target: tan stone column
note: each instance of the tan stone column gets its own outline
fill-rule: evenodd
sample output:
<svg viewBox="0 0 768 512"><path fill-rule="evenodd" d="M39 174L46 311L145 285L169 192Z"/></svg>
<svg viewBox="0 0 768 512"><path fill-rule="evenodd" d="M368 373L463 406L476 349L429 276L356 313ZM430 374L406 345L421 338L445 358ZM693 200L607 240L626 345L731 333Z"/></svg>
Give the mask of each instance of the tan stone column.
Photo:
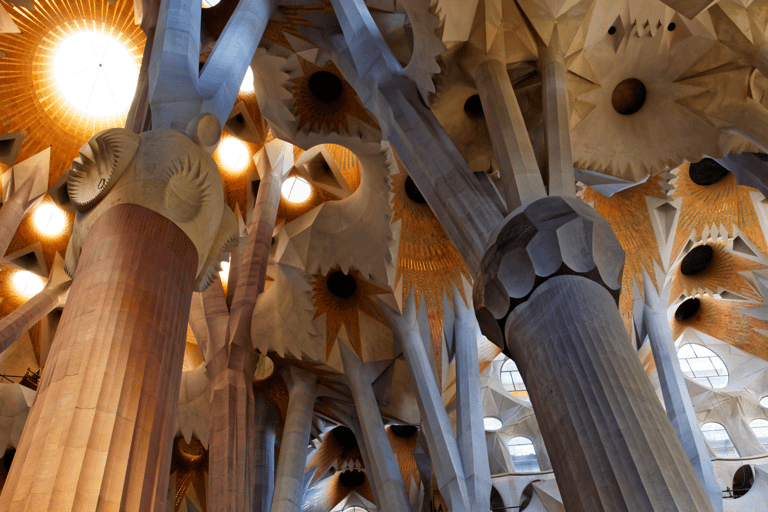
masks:
<svg viewBox="0 0 768 512"><path fill-rule="evenodd" d="M289 367L282 373L289 388L289 400L279 453L271 512L300 512L302 505L303 481L308 451L309 439L316 395L316 374L305 371L296 367Z"/></svg>
<svg viewBox="0 0 768 512"><path fill-rule="evenodd" d="M568 197L548 197L514 211L491 239L475 282L473 297L478 320L485 335L516 361L527 387L553 467L565 507L569 511L713 511L709 501L635 353L617 307L624 254L609 224L581 200Z"/></svg>
<svg viewBox="0 0 768 512"><path fill-rule="evenodd" d="M178 396L190 302L199 258L192 241L174 223L155 212L141 206L125 204L108 209L93 225L83 246L69 296L33 406L0 500L0 510L23 510L91 511L98 510L164 511L176 410L174 398Z"/></svg>

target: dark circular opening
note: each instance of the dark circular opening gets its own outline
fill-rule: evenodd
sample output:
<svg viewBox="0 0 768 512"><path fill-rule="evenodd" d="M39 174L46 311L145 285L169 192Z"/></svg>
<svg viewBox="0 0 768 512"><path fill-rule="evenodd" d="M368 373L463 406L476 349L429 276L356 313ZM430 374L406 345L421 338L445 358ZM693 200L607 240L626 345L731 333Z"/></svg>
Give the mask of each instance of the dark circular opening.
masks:
<svg viewBox="0 0 768 512"><path fill-rule="evenodd" d="M643 83L639 80L635 78L630 78L622 81L616 86L612 94L612 106L619 114L626 115L631 115L639 111L645 103L647 91Z"/></svg>
<svg viewBox="0 0 768 512"><path fill-rule="evenodd" d="M356 292L356 282L354 277L339 271L337 271L330 274L327 279L327 287L329 291L338 297L343 298L349 298Z"/></svg>
<svg viewBox="0 0 768 512"><path fill-rule="evenodd" d="M404 186L406 194L413 202L425 205L426 201L421 193L413 181L410 176L406 178Z"/></svg>
<svg viewBox="0 0 768 512"><path fill-rule="evenodd" d="M411 425L391 425L390 428L393 434L401 438L410 438L418 432L418 427Z"/></svg>
<svg viewBox="0 0 768 512"><path fill-rule="evenodd" d="M705 158L700 161L691 164L689 170L689 176L694 183L701 186L709 186L718 183L728 175L729 171L713 159L709 158Z"/></svg>
<svg viewBox="0 0 768 512"><path fill-rule="evenodd" d="M676 27L676 24L674 22L670 22L672 23L669 23L667 28L668 28L669 31L674 31Z"/></svg>
<svg viewBox="0 0 768 512"><path fill-rule="evenodd" d="M700 300L697 298L691 298L684 301L676 310L675 315L675 319L678 321L683 321L687 320L691 318L699 311L700 307Z"/></svg>
<svg viewBox="0 0 768 512"><path fill-rule="evenodd" d="M739 468L736 471L733 478L733 492L734 498L739 498L746 494L750 490L754 483L754 474L750 465L744 465Z"/></svg>
<svg viewBox="0 0 768 512"><path fill-rule="evenodd" d="M681 262L681 273L688 276L697 274L705 270L712 260L714 252L711 246L706 244L704 245L700 245L691 249Z"/></svg>
<svg viewBox="0 0 768 512"><path fill-rule="evenodd" d="M8 471L9 471L15 455L16 451L16 450L12 448L8 450L7 450L3 456L3 464L7 472Z"/></svg>
<svg viewBox="0 0 768 512"><path fill-rule="evenodd" d="M474 119L484 118L484 113L480 98L478 94L475 94L467 99L464 105L464 110L467 116Z"/></svg>
<svg viewBox="0 0 768 512"><path fill-rule="evenodd" d="M318 71L309 76L308 84L311 92L316 99L322 102L330 103L336 100L341 96L342 88L342 83L338 76L328 71Z"/></svg>
<svg viewBox="0 0 768 512"><path fill-rule="evenodd" d="M340 426L333 429L331 433L336 442L346 451L349 451L353 449L357 446L357 442L354 434L350 428L344 426Z"/></svg>
<svg viewBox="0 0 768 512"><path fill-rule="evenodd" d="M275 242L276 241L274 235L271 239L271 245L274 246Z"/></svg>
<svg viewBox="0 0 768 512"><path fill-rule="evenodd" d="M610 35L614 35L615 34L617 29L616 28L615 26L611 26L608 30L608 34Z"/></svg>
<svg viewBox="0 0 768 512"><path fill-rule="evenodd" d="M339 482L344 486L348 488L353 488L358 486L364 483L365 479L365 473L361 471L357 470L349 470L342 472L339 476Z"/></svg>

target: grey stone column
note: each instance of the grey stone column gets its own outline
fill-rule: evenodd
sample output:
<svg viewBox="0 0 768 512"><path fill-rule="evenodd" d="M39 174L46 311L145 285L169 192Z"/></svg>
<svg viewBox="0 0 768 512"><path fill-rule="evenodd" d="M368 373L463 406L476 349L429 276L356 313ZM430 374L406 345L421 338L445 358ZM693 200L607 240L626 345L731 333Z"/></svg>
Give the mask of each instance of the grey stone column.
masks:
<svg viewBox="0 0 768 512"><path fill-rule="evenodd" d="M662 510L709 511L713 509L632 347L617 306L624 254L609 224L578 198L548 196L510 214L492 236L475 282L474 301L478 321L485 335L515 359L526 384L546 444L566 509L570 512L603 510L628 512Z"/></svg>
<svg viewBox="0 0 768 512"><path fill-rule="evenodd" d="M647 330L664 400L667 415L715 511L723 511L723 502L721 488L715 478L714 470L703 435L696 417L676 352L672 333L667 319L666 308L668 301L669 289L660 295L650 282L650 277L645 277L645 290L644 323Z"/></svg>
<svg viewBox="0 0 768 512"><path fill-rule="evenodd" d="M303 481L308 451L309 439L316 395L316 374L305 371L296 367L289 367L282 373L289 389L289 401L282 438L276 473L275 486L271 512L300 512L302 505Z"/></svg>
<svg viewBox="0 0 768 512"><path fill-rule="evenodd" d="M262 393L256 393L254 401L255 415L254 449L253 468L256 482L253 492L253 512L268 512L271 506L275 480L275 442L277 434L277 412L274 407Z"/></svg>
<svg viewBox="0 0 768 512"><path fill-rule="evenodd" d="M345 372L352 393L364 447L361 452L365 460L366 473L370 476L378 510L387 510L409 512L411 508L398 465L385 431L378 404L371 384L378 375L370 371L351 349L342 344L340 348Z"/></svg>

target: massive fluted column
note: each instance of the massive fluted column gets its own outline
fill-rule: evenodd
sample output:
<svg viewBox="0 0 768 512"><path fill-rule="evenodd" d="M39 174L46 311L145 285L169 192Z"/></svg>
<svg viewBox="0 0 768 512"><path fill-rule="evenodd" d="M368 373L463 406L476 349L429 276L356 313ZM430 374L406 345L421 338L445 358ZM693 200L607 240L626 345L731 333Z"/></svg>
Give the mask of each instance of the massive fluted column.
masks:
<svg viewBox="0 0 768 512"><path fill-rule="evenodd" d="M191 294L217 272L215 264L237 232L233 213L224 207L222 182L214 161L202 148L199 140L209 141L221 135L219 122L207 123L204 115L189 126L189 135L171 130L159 130L138 136L123 128L101 132L84 145L69 174L67 188L70 199L79 212L65 258L68 268L74 275L67 303L50 351L38 392L0 499L0 509L73 511L118 510L165 511L174 428Z"/></svg>
<svg viewBox="0 0 768 512"><path fill-rule="evenodd" d="M278 460L271 512L299 512L302 506L303 484L312 421L317 390L316 385L317 375L292 366L283 371L283 375L289 389L289 400Z"/></svg>
<svg viewBox="0 0 768 512"><path fill-rule="evenodd" d="M277 417L278 413L263 393L256 393L255 398L254 409L255 409L253 461L253 471L255 475L255 482L253 492L253 512L269 512L271 506L275 480L275 444L278 430Z"/></svg>
<svg viewBox="0 0 768 512"><path fill-rule="evenodd" d="M633 349L616 304L621 281L624 254L609 224L579 199L567 197L547 197L511 213L491 239L475 282L474 301L477 317L485 335L515 359L525 381L549 454L567 511L644 511L661 510L712 511L711 505Z"/></svg>
<svg viewBox="0 0 768 512"><path fill-rule="evenodd" d="M651 282L651 278L646 275L644 291L645 302L643 319L647 330L664 400L667 415L715 511L723 511L723 502L720 484L716 481L713 467L702 432L695 414L676 352L673 337L667 317L666 306L669 302L669 287L659 294ZM635 291L639 297L639 290Z"/></svg>

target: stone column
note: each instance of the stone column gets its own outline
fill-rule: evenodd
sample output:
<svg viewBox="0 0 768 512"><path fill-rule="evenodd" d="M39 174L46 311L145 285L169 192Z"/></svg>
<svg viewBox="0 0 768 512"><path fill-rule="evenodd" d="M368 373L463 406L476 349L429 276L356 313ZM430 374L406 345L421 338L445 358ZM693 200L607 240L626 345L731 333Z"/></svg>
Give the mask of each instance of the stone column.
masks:
<svg viewBox="0 0 768 512"><path fill-rule="evenodd" d="M36 400L26 424L9 476L0 496L0 509L76 511L115 510L165 511L175 419L192 291L209 281L237 228L233 213L224 207L222 181L212 158L201 148L200 139L211 141L220 137L221 126L202 115L183 133L172 130L159 130L138 135L121 128L101 132L84 145L68 176L67 191L78 213L67 251L67 268L74 274L68 300L52 345Z"/></svg>
<svg viewBox="0 0 768 512"><path fill-rule="evenodd" d="M491 477L489 461L484 429L477 341L480 333L471 311L464 303L459 293L454 292L454 309L456 316L454 327L455 360L456 368L456 421L457 441L465 476L471 510L476 511L490 510Z"/></svg>
<svg viewBox="0 0 768 512"><path fill-rule="evenodd" d="M380 302L395 336L402 347L411 380L416 390L424 436L427 442L429 454L438 488L451 512L470 512L468 489L458 445L436 381L420 334L415 305L415 294L411 293L403 308L403 314L399 315L385 304Z"/></svg>
<svg viewBox="0 0 768 512"><path fill-rule="evenodd" d="M624 253L608 223L579 199L567 197L547 197L511 213L491 239L476 280L473 294L477 318L485 335L515 359L526 384L546 444L565 507L570 511L636 511L669 510L712 511L711 505L632 347L617 307Z"/></svg>
<svg viewBox="0 0 768 512"><path fill-rule="evenodd" d="M644 323L647 330L664 400L667 415L715 511L723 511L722 491L719 484L716 480L713 467L704 437L695 414L676 352L673 337L667 316L666 307L669 302L669 287L660 295L651 282L650 276L645 275L645 290Z"/></svg>
<svg viewBox="0 0 768 512"><path fill-rule="evenodd" d="M176 402L167 397L178 397L189 305L197 264L197 253L190 239L169 220L146 208L134 205L119 205L110 209L94 224L82 248L69 299L52 346L35 403L30 413L0 500L0 509L91 511L107 509L165 511Z"/></svg>
<svg viewBox="0 0 768 512"><path fill-rule="evenodd" d="M253 511L258 512L269 512L271 506L274 489L275 471L275 443L278 429L277 418L278 413L263 393L256 393L254 404L255 413L254 432L254 448L253 469L255 476L255 482L253 494Z"/></svg>
<svg viewBox="0 0 768 512"><path fill-rule="evenodd" d="M345 374L353 396L359 427L364 443L364 450L360 450L365 460L366 474L370 476L378 510L386 510L408 512L411 508L398 465L387 436L381 416L378 403L371 384L378 375L372 373L353 351L344 345L340 345Z"/></svg>
<svg viewBox="0 0 768 512"><path fill-rule="evenodd" d="M302 505L303 485L310 434L316 396L316 374L305 371L296 367L290 367L283 372L283 376L289 388L289 401L281 443L276 473L275 486L271 512L300 512Z"/></svg>
<svg viewBox="0 0 768 512"><path fill-rule="evenodd" d="M70 283L66 282L51 287L47 286L40 292L28 300L0 321L0 352L4 351L21 336L56 308L62 305L66 296Z"/></svg>

